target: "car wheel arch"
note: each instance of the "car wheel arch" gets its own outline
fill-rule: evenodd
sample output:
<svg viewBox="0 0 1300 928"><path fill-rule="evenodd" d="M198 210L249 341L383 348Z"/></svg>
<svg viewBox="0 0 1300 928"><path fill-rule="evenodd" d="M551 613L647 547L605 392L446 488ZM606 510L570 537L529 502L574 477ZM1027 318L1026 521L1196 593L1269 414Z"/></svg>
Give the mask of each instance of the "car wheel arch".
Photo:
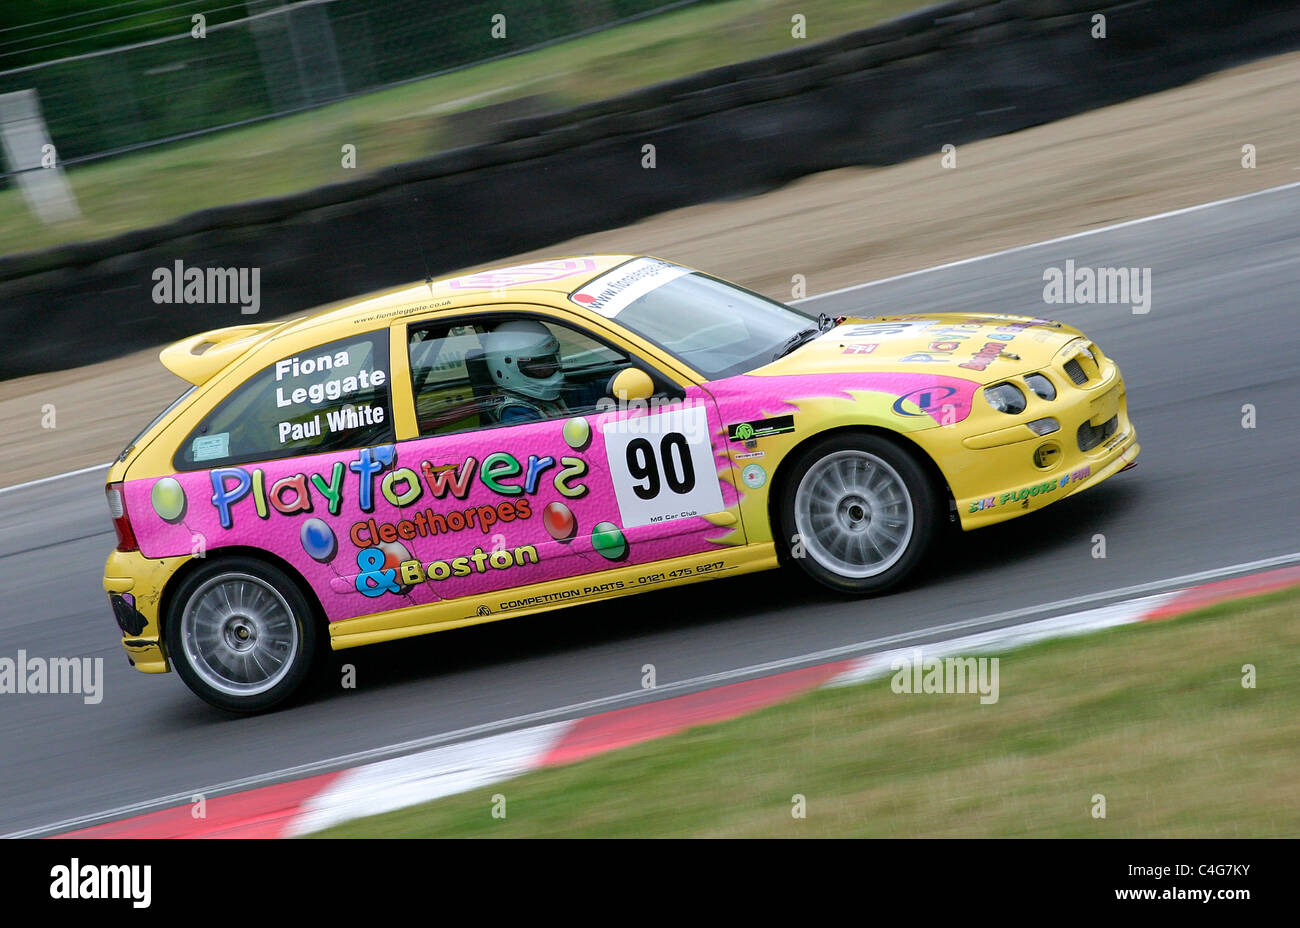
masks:
<svg viewBox="0 0 1300 928"><path fill-rule="evenodd" d="M772 475L771 488L767 497L767 515L769 528L776 545L778 557L783 564L789 560L789 540L781 537L780 507L793 469L792 465L808 446L832 436L850 434L872 435L890 441L915 460L928 477L935 492L947 500L950 511L955 512L954 495L936 461L919 445L905 434L878 426L854 424L825 429L806 436L782 456L781 462Z"/></svg>
<svg viewBox="0 0 1300 928"><path fill-rule="evenodd" d="M314 589L294 566L282 558L264 549L250 546L231 545L208 550L203 557L192 557L169 577L160 595L158 617L158 631L160 644L166 641L166 624L172 609L174 596L191 574L205 566L236 557L251 558L262 561L280 570L293 580L311 608L314 619L328 638L328 626L323 607Z"/></svg>

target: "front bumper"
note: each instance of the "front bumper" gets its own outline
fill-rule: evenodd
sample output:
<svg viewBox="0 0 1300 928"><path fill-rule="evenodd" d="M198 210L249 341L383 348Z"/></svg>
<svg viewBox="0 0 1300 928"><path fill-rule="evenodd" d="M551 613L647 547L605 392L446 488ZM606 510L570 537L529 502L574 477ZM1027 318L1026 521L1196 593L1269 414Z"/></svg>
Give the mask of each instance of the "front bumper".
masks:
<svg viewBox="0 0 1300 928"><path fill-rule="evenodd" d="M164 673L170 670L162 638L160 609L162 592L166 582L187 558L149 559L137 552L123 552L114 550L106 561L103 588L108 595L111 610L122 634L122 644L131 665L143 673Z"/></svg>
<svg viewBox="0 0 1300 928"><path fill-rule="evenodd" d="M1037 404L1030 416L1049 414L1059 422L1060 430L1041 437L1007 428L963 440L970 465L949 481L964 531L985 527L1042 508L1095 485L1134 463L1140 451L1136 430L1128 417L1126 388L1117 366L1106 358L1095 370L1099 376L1081 388L1065 385L1058 376L1058 401Z"/></svg>

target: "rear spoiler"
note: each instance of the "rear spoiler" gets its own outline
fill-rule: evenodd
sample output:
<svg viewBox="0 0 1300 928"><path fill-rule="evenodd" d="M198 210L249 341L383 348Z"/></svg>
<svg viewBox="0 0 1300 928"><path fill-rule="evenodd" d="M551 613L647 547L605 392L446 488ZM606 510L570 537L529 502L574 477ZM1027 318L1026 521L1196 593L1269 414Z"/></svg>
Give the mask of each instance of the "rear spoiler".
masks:
<svg viewBox="0 0 1300 928"><path fill-rule="evenodd" d="M259 343L270 331L283 325L283 321L228 327L201 333L175 343L163 349L159 356L161 362L168 370L192 384L201 385Z"/></svg>

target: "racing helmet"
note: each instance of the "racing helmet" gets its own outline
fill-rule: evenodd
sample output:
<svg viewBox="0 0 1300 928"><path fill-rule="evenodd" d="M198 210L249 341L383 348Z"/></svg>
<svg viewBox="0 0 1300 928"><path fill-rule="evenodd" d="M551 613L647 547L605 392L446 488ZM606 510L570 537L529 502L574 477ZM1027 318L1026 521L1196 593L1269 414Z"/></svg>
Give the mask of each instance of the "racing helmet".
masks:
<svg viewBox="0 0 1300 928"><path fill-rule="evenodd" d="M484 358L495 384L502 388L537 400L552 401L558 399L563 383L563 376L559 361L559 342L546 326L539 322L530 320L515 320L499 324L483 337Z"/></svg>

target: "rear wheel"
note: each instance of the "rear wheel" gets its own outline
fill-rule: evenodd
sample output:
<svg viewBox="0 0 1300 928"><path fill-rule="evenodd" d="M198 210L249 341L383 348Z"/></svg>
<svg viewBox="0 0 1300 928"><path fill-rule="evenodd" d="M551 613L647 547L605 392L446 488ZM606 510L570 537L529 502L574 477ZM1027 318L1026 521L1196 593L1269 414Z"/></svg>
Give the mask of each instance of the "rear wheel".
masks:
<svg viewBox="0 0 1300 928"><path fill-rule="evenodd" d="M224 558L201 567L185 579L173 599L165 625L169 656L179 675L194 693L214 706L237 713L266 710L290 697L307 680L321 640L311 605L291 577L277 567L252 558Z"/></svg>
<svg viewBox="0 0 1300 928"><path fill-rule="evenodd" d="M781 526L791 559L813 578L832 589L854 593L878 593L904 580L923 560L930 547L940 520L940 500L923 468L903 448L880 436L858 433L838 433L812 444L795 459L780 502Z"/></svg>

